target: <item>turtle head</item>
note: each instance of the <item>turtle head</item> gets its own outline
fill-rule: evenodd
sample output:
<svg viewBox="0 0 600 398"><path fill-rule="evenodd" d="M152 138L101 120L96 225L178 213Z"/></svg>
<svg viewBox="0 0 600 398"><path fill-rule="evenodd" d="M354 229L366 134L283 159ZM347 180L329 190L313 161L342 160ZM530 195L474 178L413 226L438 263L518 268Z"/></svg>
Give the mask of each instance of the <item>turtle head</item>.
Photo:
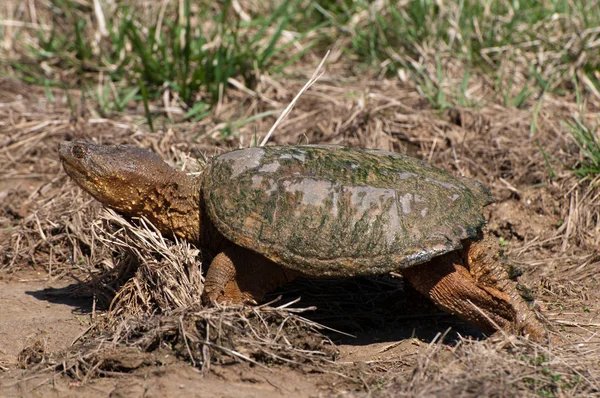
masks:
<svg viewBox="0 0 600 398"><path fill-rule="evenodd" d="M59 143L59 155L66 173L82 188L100 202L126 216L145 216L163 233L177 235L186 239L194 239L192 230L198 229L198 221L193 221L198 212L198 187L194 180L183 172L173 169L154 153L137 147L121 145L98 145L85 140Z"/></svg>
<svg viewBox="0 0 600 398"><path fill-rule="evenodd" d="M117 146L97 145L87 141L76 141L59 143L59 155L66 173L82 188L103 204L127 215L141 215L144 199L162 182L176 171L166 164L160 157L153 153L136 147L121 145Z"/></svg>

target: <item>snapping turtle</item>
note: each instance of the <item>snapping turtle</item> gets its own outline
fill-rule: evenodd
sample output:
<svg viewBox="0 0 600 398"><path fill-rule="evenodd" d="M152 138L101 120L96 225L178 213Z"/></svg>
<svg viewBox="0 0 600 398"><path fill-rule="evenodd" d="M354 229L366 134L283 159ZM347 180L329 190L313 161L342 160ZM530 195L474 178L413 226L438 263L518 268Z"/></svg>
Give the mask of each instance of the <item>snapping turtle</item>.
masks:
<svg viewBox="0 0 600 398"><path fill-rule="evenodd" d="M449 174L422 161L400 154L375 150L329 146L258 147L229 152L213 158L201 175L193 177L170 167L156 154L135 147L96 145L86 141L60 143L59 152L65 171L75 182L99 201L126 216L146 216L162 233L186 239L212 252L215 256L207 272L203 297L208 302L256 303L270 290L297 277L344 277L400 271L411 285L445 311L455 314L486 331L500 330L530 335L538 340L545 336L542 326L521 298L500 259L496 240L483 234L482 208L492 202L489 191L478 182Z"/></svg>

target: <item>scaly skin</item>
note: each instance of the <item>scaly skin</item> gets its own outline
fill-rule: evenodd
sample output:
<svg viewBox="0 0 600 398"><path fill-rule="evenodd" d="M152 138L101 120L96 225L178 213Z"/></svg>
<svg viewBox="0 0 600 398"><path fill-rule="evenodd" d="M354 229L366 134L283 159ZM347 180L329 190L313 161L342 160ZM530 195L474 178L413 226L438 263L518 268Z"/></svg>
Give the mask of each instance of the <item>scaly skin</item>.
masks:
<svg viewBox="0 0 600 398"><path fill-rule="evenodd" d="M185 239L212 252L215 256L208 270L203 297L206 302L247 303L258 303L266 293L300 275L297 271L286 269L256 252L239 246L226 239L217 229L207 213L202 188L202 177L194 178L171 168L155 154L136 148L124 146L102 146L83 141L60 143L59 152L65 171L81 187L99 201L126 216L145 216L164 234ZM487 237L478 241L468 242L464 250L452 252L436 257L427 263L401 269L402 274L420 292L431 300L441 309L456 315L488 332L502 331L526 335L538 341L544 340L547 335L543 327L518 294L515 283L508 278L508 273L499 258L498 251L493 238Z"/></svg>
<svg viewBox="0 0 600 398"><path fill-rule="evenodd" d="M509 278L508 271L500 259L497 240L487 234L482 240L470 242L462 252L457 251L435 258L423 267L405 269L402 273L415 289L430 299L438 308L456 315L487 332L503 331L511 334L528 335L536 341L544 341L546 334L545 329L523 300L517 290L517 284Z"/></svg>
<svg viewBox="0 0 600 398"><path fill-rule="evenodd" d="M194 179L168 165L156 154L139 148L128 146L112 146L98 145L85 141L64 142L59 145L59 155L66 173L82 188L93 196L96 200L126 216L145 216L163 233L170 236L177 236L196 243L200 240L200 213L199 204L200 184Z"/></svg>
<svg viewBox="0 0 600 398"><path fill-rule="evenodd" d="M218 302L238 304L242 303L257 304L261 301L265 294L296 278L300 274L283 268L259 254L238 246L232 245L221 252L213 259L207 273L203 295L204 301L210 303Z"/></svg>

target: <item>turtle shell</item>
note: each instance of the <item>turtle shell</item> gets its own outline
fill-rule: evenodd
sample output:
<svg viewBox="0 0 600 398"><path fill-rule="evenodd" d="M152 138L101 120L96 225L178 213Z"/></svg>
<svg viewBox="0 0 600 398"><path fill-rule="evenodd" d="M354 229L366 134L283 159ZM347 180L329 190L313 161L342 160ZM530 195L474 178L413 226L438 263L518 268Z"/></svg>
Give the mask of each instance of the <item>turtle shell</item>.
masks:
<svg viewBox="0 0 600 398"><path fill-rule="evenodd" d="M477 181L454 176L423 161L396 153L374 150L332 146L290 146L286 147L257 147L230 152L214 158L205 173L202 190L207 212L217 229L232 242L262 254L277 263L310 276L348 276L378 274L413 266L427 261L436 256L461 248L461 240L476 239L485 222L481 209L492 201L489 191Z"/></svg>

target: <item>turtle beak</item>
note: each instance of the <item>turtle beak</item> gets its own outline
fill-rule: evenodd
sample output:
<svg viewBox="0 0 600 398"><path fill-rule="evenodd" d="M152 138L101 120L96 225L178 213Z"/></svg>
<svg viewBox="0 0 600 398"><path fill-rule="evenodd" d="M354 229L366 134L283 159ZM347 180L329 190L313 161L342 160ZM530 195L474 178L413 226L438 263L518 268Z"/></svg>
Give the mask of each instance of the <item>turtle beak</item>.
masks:
<svg viewBox="0 0 600 398"><path fill-rule="evenodd" d="M58 149L59 157L63 165L64 170L70 177L75 178L73 174L77 172L77 169L73 161L72 151L73 143L64 141L58 144Z"/></svg>
<svg viewBox="0 0 600 398"><path fill-rule="evenodd" d="M60 142L58 146L59 157L62 163L63 168L69 177L78 185L97 199L102 197L100 189L101 185L96 180L94 172L95 170L94 165L89 156L89 143L85 141L80 141L68 142Z"/></svg>
<svg viewBox="0 0 600 398"><path fill-rule="evenodd" d="M74 142L64 141L60 143L59 142L58 147L59 157L62 162L71 164L76 163L76 159L83 159L88 152L87 147L84 142Z"/></svg>
<svg viewBox="0 0 600 398"><path fill-rule="evenodd" d="M64 141L58 144L58 149L59 157L63 165L65 172L72 178L77 181L78 181L86 174L84 166L86 162L89 153L87 142L83 141L78 141L72 142Z"/></svg>

